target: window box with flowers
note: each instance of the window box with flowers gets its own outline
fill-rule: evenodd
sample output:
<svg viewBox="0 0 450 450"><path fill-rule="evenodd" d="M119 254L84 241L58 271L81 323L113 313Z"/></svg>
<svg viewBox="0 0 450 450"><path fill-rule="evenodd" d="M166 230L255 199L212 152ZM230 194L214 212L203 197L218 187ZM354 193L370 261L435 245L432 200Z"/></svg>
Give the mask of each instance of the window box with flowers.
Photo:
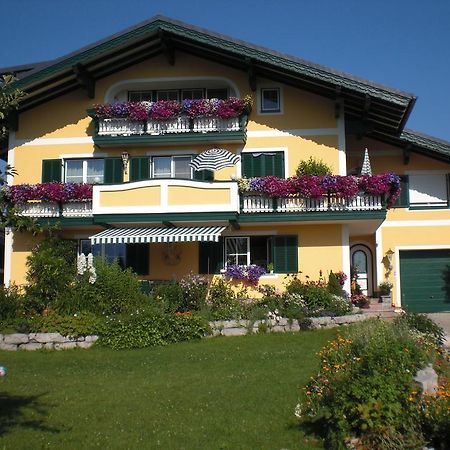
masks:
<svg viewBox="0 0 450 450"><path fill-rule="evenodd" d="M92 185L83 183L63 183L51 182L32 185L27 184L13 185L8 185L3 188L3 197L7 205L15 207L22 215L37 217L87 217L92 215Z"/></svg>
<svg viewBox="0 0 450 450"><path fill-rule="evenodd" d="M144 101L140 102L127 102L108 104L96 104L92 110L88 110L89 115L94 118L99 136L122 136L148 134L183 133L190 132L204 133L208 132L239 131L243 128L243 118L250 113L252 100L250 96L242 99L231 97L225 100L217 99L187 99L180 102L173 100L159 100L155 102Z"/></svg>
<svg viewBox="0 0 450 450"><path fill-rule="evenodd" d="M246 266L238 265L228 265L224 272L225 276L233 280L241 281L246 282L252 285L257 285L261 276L266 274L266 269L256 264L244 265Z"/></svg>
<svg viewBox="0 0 450 450"><path fill-rule="evenodd" d="M340 176L330 175L318 176L308 175L291 177L286 179L273 176L258 177L247 179L243 178L238 180L239 190L242 198L243 212L272 212L315 211L333 211L380 210L384 207L389 208L393 206L400 193L400 179L397 175L390 173L385 174L354 176Z"/></svg>

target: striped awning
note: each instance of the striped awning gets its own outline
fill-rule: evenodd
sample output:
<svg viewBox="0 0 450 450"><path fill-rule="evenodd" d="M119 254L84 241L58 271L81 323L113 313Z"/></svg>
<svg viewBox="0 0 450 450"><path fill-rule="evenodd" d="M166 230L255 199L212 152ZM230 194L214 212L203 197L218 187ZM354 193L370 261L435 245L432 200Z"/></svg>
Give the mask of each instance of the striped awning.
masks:
<svg viewBox="0 0 450 450"><path fill-rule="evenodd" d="M166 228L162 227L148 228L118 228L108 229L101 232L90 237L91 242L94 246L95 244L128 243L150 243L173 242L211 241L217 242L221 234L225 230L226 226L212 226L208 227L180 227Z"/></svg>

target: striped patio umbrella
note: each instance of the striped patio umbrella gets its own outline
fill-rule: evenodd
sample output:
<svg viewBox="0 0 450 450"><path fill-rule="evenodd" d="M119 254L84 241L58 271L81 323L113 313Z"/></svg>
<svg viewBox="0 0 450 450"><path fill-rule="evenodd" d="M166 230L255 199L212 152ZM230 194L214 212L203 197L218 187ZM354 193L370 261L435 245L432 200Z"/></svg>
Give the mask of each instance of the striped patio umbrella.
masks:
<svg viewBox="0 0 450 450"><path fill-rule="evenodd" d="M219 170L226 167L231 167L235 165L239 160L239 156L232 153L225 149L216 148L212 148L205 151L196 156L190 164L193 169L197 171L202 170Z"/></svg>
<svg viewBox="0 0 450 450"><path fill-rule="evenodd" d="M361 175L372 175L372 171L369 156L368 149L366 148L365 150L363 163L361 171Z"/></svg>

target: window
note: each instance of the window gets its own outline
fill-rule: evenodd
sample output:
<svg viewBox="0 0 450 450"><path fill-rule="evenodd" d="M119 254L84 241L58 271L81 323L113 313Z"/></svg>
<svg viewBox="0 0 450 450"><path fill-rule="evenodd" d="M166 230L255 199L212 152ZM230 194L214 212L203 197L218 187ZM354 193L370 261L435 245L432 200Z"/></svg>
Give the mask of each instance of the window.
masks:
<svg viewBox="0 0 450 450"><path fill-rule="evenodd" d="M242 156L242 176L248 178L273 175L281 178L285 178L284 161L284 152L279 151L277 152L265 152L243 153Z"/></svg>
<svg viewBox="0 0 450 450"><path fill-rule="evenodd" d="M410 207L448 207L448 174L442 173L436 173L428 172L430 173L411 174L408 176L409 186L409 203Z"/></svg>
<svg viewBox="0 0 450 450"><path fill-rule="evenodd" d="M205 274L220 273L220 270L231 264L243 265L256 264L263 267L267 270L268 264L273 263L274 271L278 273L298 273L298 243L297 236L256 236L226 237L218 242L199 242L199 274Z"/></svg>
<svg viewBox="0 0 450 450"><path fill-rule="evenodd" d="M189 165L191 161L191 156L159 156L157 157L153 157L152 161L153 165L153 171L152 169L153 178L179 178L192 179L192 170Z"/></svg>
<svg viewBox="0 0 450 450"><path fill-rule="evenodd" d="M279 88L261 88L261 113L268 113L279 112L281 111L280 90Z"/></svg>
<svg viewBox="0 0 450 450"><path fill-rule="evenodd" d="M65 165L65 182L97 184L104 182L104 160L91 158L92 159L78 160L66 160Z"/></svg>
<svg viewBox="0 0 450 450"><path fill-rule="evenodd" d="M273 262L272 253L272 248L273 236L252 236L250 237L229 237L225 238L225 265L244 265L255 264L263 267L267 269L268 264Z"/></svg>
<svg viewBox="0 0 450 450"><path fill-rule="evenodd" d="M149 275L149 244L106 244L92 245L90 239L81 239L79 242L79 253L87 256L90 252L95 256L101 256L109 263L117 261L122 269L130 268L138 275Z"/></svg>
<svg viewBox="0 0 450 450"><path fill-rule="evenodd" d="M206 98L210 99L212 98L216 98L222 100L226 100L228 97L228 92L226 88L216 89L218 88L214 88L210 89L206 89Z"/></svg>
<svg viewBox="0 0 450 450"><path fill-rule="evenodd" d="M173 100L178 101L178 90L167 90L163 91L157 91L157 97L156 95L157 100Z"/></svg>
<svg viewBox="0 0 450 450"><path fill-rule="evenodd" d="M152 101L152 91L129 91L128 94L128 100L133 102L148 101Z"/></svg>
<svg viewBox="0 0 450 450"><path fill-rule="evenodd" d="M200 99L204 98L204 93L203 95L204 90L202 89L185 89L183 90L182 91L182 100L187 99L192 99L190 100L196 99Z"/></svg>

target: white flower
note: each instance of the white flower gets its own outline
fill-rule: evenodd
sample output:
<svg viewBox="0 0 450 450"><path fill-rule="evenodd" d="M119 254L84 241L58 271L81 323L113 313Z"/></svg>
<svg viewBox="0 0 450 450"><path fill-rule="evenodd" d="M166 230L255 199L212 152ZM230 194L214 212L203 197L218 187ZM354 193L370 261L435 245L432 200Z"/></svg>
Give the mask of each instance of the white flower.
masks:
<svg viewBox="0 0 450 450"><path fill-rule="evenodd" d="M85 272L86 268L86 257L84 254L80 254L77 259L77 273L81 275L82 274Z"/></svg>
<svg viewBox="0 0 450 450"><path fill-rule="evenodd" d="M298 403L295 408L294 413L294 414L297 418L301 418L302 414L301 409L301 405L302 404Z"/></svg>
<svg viewBox="0 0 450 450"><path fill-rule="evenodd" d="M95 267L91 266L90 268L89 266L89 282L90 284L94 284L95 283L97 279L97 275L96 272Z"/></svg>

